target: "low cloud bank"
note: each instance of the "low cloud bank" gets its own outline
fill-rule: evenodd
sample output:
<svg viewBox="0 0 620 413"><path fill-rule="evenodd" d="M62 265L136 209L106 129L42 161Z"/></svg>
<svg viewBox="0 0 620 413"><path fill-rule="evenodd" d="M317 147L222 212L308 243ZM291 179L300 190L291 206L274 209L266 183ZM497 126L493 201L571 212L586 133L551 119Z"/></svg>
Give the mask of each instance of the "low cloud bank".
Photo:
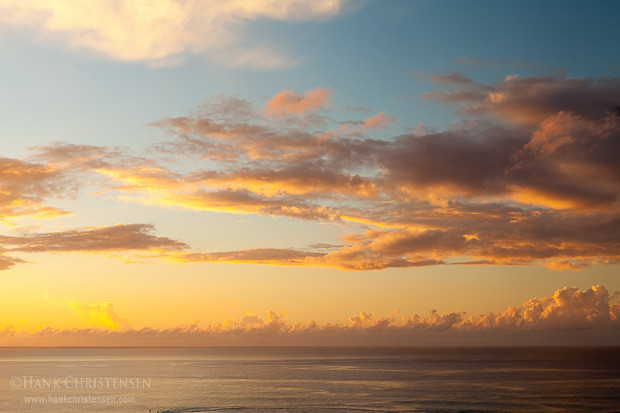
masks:
<svg viewBox="0 0 620 413"><path fill-rule="evenodd" d="M574 287L565 287L556 291L553 296L531 299L516 307L508 307L504 312L470 316L461 311L441 314L434 310L427 316L401 316L377 317L372 313L363 312L349 318L348 324L319 324L314 321L289 323L284 315L273 311L269 311L266 320L254 315L247 315L239 320L233 319L203 327L199 323L167 329L143 328L131 328L124 318L122 324L116 323L108 328L60 329L49 327L31 332L16 330L10 326L0 331L0 345L132 345L147 346L176 345L197 346L220 345L454 345L616 345L620 337L620 304L614 302L618 293L611 294L605 287L598 285L585 290ZM112 304L106 303L106 310L112 310ZM114 313L115 319L122 319Z"/></svg>

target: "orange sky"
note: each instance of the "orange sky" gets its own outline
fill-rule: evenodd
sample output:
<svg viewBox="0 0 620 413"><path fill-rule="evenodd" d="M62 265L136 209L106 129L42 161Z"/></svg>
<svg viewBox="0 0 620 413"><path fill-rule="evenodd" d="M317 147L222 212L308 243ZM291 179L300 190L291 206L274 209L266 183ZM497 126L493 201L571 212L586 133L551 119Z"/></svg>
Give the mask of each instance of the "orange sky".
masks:
<svg viewBox="0 0 620 413"><path fill-rule="evenodd" d="M122 0L115 8L96 0L86 8L70 2L5 1L0 7L0 51L4 63L6 122L0 129L5 145L0 164L0 345L109 344L241 344L248 338L262 344L345 343L387 344L462 343L510 343L509 337L523 337L524 342L607 343L617 338L620 243L620 80L615 69L583 68L579 57L546 56L531 37L509 46L515 61L492 56L508 49L492 42L492 27L482 26L488 56L466 56L452 48L450 35L436 30L424 45L413 22L426 12L439 19L440 9L413 10L402 3L355 5L345 1L236 2L215 7L163 0L138 7ZM590 49L608 68L608 46ZM544 22L529 17L533 33L545 32ZM425 60L408 53L413 48L429 47ZM368 21L382 28L369 40ZM505 37L514 40L518 28L507 25ZM462 33L474 47L476 30ZM467 10L461 16L473 22L480 17ZM571 31L568 22L554 36Z"/></svg>

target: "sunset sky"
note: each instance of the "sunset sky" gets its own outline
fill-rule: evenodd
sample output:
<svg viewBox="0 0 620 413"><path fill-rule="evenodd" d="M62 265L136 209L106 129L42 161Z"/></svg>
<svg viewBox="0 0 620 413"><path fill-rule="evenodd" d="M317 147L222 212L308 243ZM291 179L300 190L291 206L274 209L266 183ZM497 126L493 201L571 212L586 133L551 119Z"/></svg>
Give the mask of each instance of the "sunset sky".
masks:
<svg viewBox="0 0 620 413"><path fill-rule="evenodd" d="M620 339L620 115L620 4L616 1L453 1L239 0L224 2L181 0L56 1L0 0L0 139L0 345L163 344L243 344L418 343L503 343L530 333L533 343L611 343Z"/></svg>

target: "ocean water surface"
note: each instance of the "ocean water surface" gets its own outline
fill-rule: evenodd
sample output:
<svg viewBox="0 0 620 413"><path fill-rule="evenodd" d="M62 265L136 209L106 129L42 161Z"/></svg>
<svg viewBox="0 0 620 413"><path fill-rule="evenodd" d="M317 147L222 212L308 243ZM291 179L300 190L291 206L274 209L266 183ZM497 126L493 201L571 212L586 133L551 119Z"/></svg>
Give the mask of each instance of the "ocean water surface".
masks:
<svg viewBox="0 0 620 413"><path fill-rule="evenodd" d="M620 412L620 347L556 348L448 348L248 347L236 348L0 348L0 413L31 412L242 412L512 412Z"/></svg>

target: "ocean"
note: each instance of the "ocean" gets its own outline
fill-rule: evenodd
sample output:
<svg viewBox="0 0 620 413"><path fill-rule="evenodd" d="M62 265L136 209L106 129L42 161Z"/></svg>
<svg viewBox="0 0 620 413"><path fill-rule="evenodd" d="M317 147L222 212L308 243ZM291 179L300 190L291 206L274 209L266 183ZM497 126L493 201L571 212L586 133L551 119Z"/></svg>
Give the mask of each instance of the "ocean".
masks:
<svg viewBox="0 0 620 413"><path fill-rule="evenodd" d="M226 348L0 348L0 412L149 412L153 413L212 412L536 412L620 412L620 347L567 348L563 347L477 348L453 348L243 347Z"/></svg>

